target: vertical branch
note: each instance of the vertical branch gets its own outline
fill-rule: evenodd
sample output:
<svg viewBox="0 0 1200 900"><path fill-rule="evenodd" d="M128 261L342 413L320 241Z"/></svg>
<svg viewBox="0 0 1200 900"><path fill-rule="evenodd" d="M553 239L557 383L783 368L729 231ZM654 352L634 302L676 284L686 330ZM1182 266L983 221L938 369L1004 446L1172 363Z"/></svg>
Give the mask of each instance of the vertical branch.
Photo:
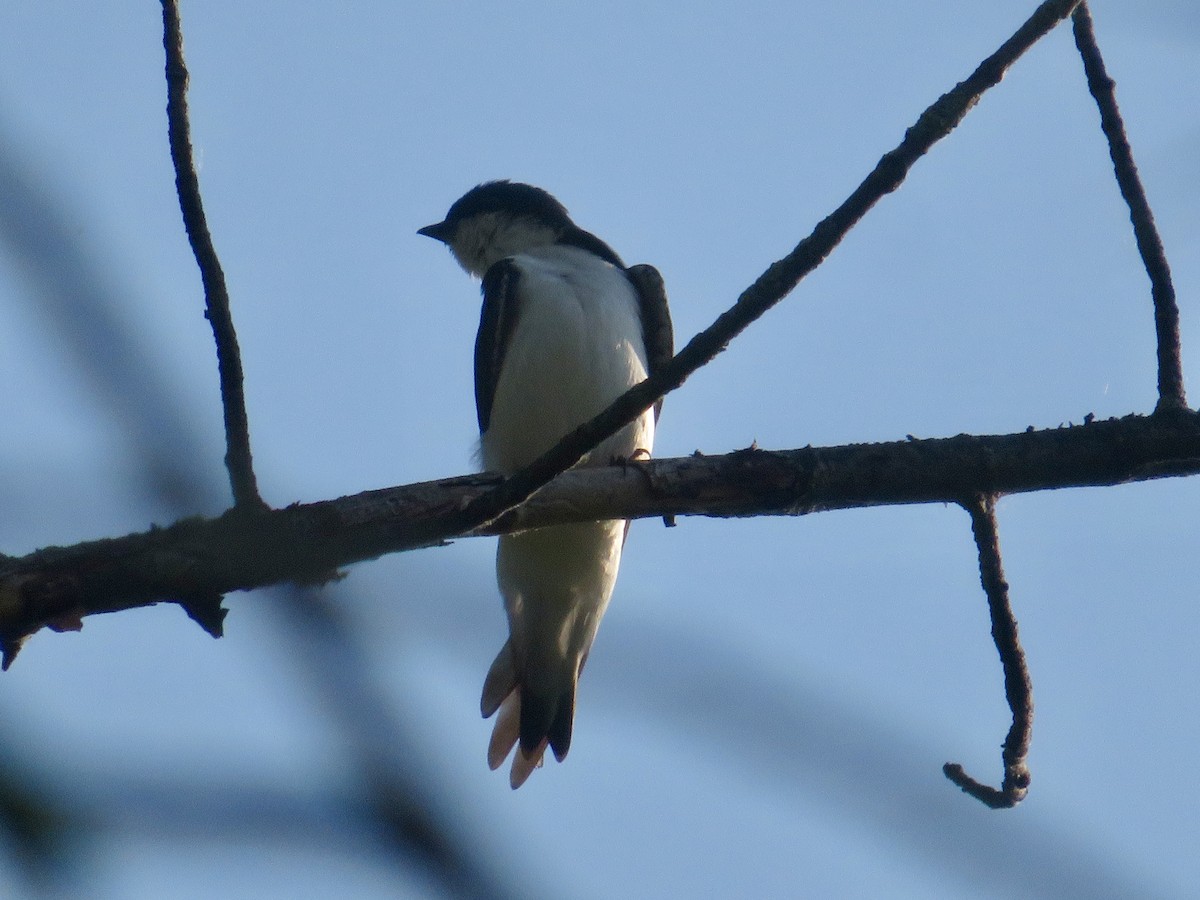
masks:
<svg viewBox="0 0 1200 900"><path fill-rule="evenodd" d="M1031 681L1010 602L1002 565L995 512L995 494L973 496L965 506L971 517L973 534L978 550L981 582L987 596L993 636L1003 667L1006 698L1014 719L1005 740L1002 753L1004 773L1001 789L997 789L973 780L957 763L945 763L943 773L964 791L994 809L1013 807L1026 797L1031 778L1026 762L1032 734L1033 702Z"/></svg>
<svg viewBox="0 0 1200 900"><path fill-rule="evenodd" d="M188 73L184 63L178 0L162 0L168 96L167 109L170 151L176 177L176 187L186 232L200 271L205 292L206 318L210 321L216 345L226 438L226 459L235 506L250 509L265 506L259 495L253 469L243 388L243 373L224 275L206 222L193 157L187 106Z"/></svg>
<svg viewBox="0 0 1200 900"><path fill-rule="evenodd" d="M1108 75L1095 36L1089 9L1084 1L1071 14L1075 42L1082 59L1089 90L1099 107L1102 130L1107 139L1119 189L1128 207L1138 249L1151 283L1157 336L1159 411L1187 409L1182 370L1179 314L1168 261L1139 175L1115 97L1115 83Z"/></svg>

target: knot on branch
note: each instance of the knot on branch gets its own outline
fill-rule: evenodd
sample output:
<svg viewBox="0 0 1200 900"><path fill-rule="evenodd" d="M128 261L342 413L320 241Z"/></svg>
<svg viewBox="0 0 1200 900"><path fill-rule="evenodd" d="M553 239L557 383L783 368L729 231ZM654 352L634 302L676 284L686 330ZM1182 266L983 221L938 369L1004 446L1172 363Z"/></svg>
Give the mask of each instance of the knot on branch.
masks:
<svg viewBox="0 0 1200 900"><path fill-rule="evenodd" d="M223 595L216 593L201 593L182 598L177 601L179 605L191 619L213 638L221 638L223 634L223 623L228 611L222 606Z"/></svg>

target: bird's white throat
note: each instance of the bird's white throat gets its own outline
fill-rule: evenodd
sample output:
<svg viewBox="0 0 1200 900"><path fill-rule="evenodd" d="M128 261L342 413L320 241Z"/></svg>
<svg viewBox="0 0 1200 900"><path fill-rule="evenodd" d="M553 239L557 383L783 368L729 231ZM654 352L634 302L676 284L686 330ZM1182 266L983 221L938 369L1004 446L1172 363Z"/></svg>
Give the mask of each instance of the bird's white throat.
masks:
<svg viewBox="0 0 1200 900"><path fill-rule="evenodd" d="M515 217L502 213L492 212L474 216L460 223L449 245L456 260L468 273L481 278L492 265L502 259L553 244L558 236L556 230L527 217Z"/></svg>

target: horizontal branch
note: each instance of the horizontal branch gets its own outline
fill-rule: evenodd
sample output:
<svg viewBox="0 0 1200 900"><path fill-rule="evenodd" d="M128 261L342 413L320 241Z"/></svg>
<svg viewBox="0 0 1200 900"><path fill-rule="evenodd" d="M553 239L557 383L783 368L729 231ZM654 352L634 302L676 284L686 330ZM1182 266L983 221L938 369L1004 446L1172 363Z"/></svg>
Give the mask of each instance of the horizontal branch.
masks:
<svg viewBox="0 0 1200 900"><path fill-rule="evenodd" d="M499 476L480 474L372 491L337 499L259 512L233 510L216 519L186 519L166 528L60 548L46 548L22 557L0 557L0 645L8 663L24 638L45 626L60 630L80 627L82 616L176 601L211 632L220 633L220 599L228 592L287 582L310 583L329 580L340 567L390 553L436 545L451 538L608 518L695 515L722 517L805 514L818 511L882 505L959 502L977 493L1003 494L1110 484L1200 473L1200 416L1191 412L1139 416L1008 435L970 436L782 451L745 450L718 456L696 456L569 471L483 531L453 532L460 509L499 483Z"/></svg>

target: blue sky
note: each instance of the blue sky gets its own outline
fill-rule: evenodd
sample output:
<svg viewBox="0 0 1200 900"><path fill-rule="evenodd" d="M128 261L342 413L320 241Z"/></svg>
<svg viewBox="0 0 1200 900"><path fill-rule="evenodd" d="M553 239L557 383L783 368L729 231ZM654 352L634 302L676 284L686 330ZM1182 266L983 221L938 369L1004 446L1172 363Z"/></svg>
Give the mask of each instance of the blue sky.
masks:
<svg viewBox="0 0 1200 900"><path fill-rule="evenodd" d="M534 896L776 896L1187 896L1199 881L1200 793L1189 773L1200 737L1195 483L1175 481L1007 498L998 507L1005 563L1036 689L1032 793L1017 811L992 813L957 793L940 774L948 759L993 782L1008 718L965 512L936 506L832 513L792 520L641 522L633 529L617 591L582 682L572 754L515 793L483 764L489 725L478 718L478 687L505 630L484 539L357 566L331 596L359 631L370 672L404 732L403 759L487 864ZM478 290L439 246L414 234L475 182L504 176L545 186L630 262L654 262L666 277L680 342L703 327L849 193L925 107L1010 35L1034 3L507 4L484 13L457 4L184 4L193 132L208 217L234 299L259 485L278 506L469 471L476 437L470 369ZM1149 295L1068 27L1042 41L798 289L667 400L656 455L813 445L1020 430L1152 410L1156 385ZM0 242L0 383L8 384L0 456L0 550L8 554L142 529L180 514L146 483L146 457L160 451L200 477L194 512L218 513L226 499L216 368L197 274L182 232L167 153L158 4L45 2L0 9L0 154L10 192L18 180L54 212L93 292L113 298L127 348L68 314L81 302L68 290L61 316L7 233ZM89 619L82 635L37 634L0 685L9 752L82 810L124 810L83 855L92 897L424 896L432 886L399 870L369 837L229 832L202 798L289 795L320 811L354 789L353 753L311 688L270 596L233 595L223 642L211 642L173 606ZM1096 1L1092 11L1181 298L1185 373L1196 370L1200 276L1200 13L1190 3ZM145 389L114 397L95 372L132 365ZM196 800L182 823L156 812L153 785Z"/></svg>

